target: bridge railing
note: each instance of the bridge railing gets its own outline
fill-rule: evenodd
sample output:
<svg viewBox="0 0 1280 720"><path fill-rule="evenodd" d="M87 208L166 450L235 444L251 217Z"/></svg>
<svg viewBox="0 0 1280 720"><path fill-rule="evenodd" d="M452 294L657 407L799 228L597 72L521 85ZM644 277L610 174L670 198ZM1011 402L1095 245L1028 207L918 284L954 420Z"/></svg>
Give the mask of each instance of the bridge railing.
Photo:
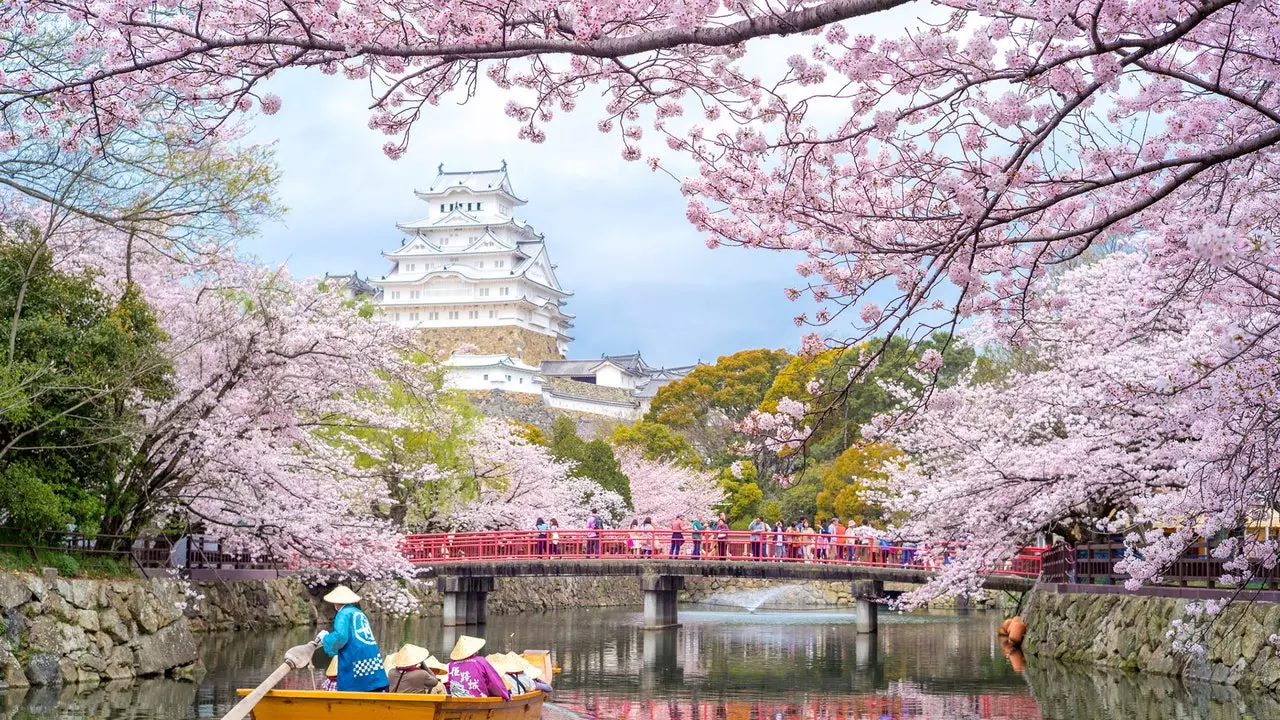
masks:
<svg viewBox="0 0 1280 720"><path fill-rule="evenodd" d="M1122 542L1081 543L1074 545L1059 543L1045 550L1042 580L1047 582L1101 585L1123 585L1130 576L1115 569L1115 565L1125 557L1126 545ZM1162 574L1162 581L1158 583L1147 582L1146 585L1163 586L1218 588L1229 558L1214 557L1214 547L1201 541L1187 547L1182 556L1172 561ZM1251 585L1274 590L1280 589L1280 567L1269 569L1257 569L1250 579Z"/></svg>
<svg viewBox="0 0 1280 720"><path fill-rule="evenodd" d="M960 546L887 541L874 538L794 533L735 531L686 531L681 538L673 538L671 530L570 530L547 531L496 531L407 535L402 548L410 562L426 565L488 561L530 560L546 561L596 559L623 560L722 560L849 565L937 570L951 562ZM1044 548L1028 547L1011 559L989 570L994 574L1036 577L1040 574Z"/></svg>

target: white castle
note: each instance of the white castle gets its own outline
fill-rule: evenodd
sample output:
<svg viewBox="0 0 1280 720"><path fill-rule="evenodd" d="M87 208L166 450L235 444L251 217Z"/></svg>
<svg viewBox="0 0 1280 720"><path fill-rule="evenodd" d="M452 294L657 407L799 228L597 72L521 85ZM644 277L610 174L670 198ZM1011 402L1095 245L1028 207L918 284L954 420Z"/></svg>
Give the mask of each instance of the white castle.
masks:
<svg viewBox="0 0 1280 720"><path fill-rule="evenodd" d="M659 369L646 364L639 354L603 356L592 360L565 360L574 316L563 309L571 294L557 279L543 236L514 215L514 209L527 203L514 193L505 162L497 170L446 172L441 164L428 189L414 193L428 205L425 218L396 225L405 236L400 248L382 254L392 265L382 278L361 279L357 274L327 276L351 294L372 296L383 321L422 330L438 349L451 353L446 363L448 384L462 390L537 393L545 406L632 421L643 415L658 388L689 373L694 366Z"/></svg>
<svg viewBox="0 0 1280 720"><path fill-rule="evenodd" d="M403 246L382 255L393 264L387 275L371 282L380 290L383 316L391 322L411 328L514 326L552 337L562 357L567 351L573 316L563 311L564 300L572 294L559 285L542 236L512 212L527 202L514 195L504 162L499 170L445 172L442 164L428 189L414 193L427 203L427 217L396 226L406 235Z"/></svg>

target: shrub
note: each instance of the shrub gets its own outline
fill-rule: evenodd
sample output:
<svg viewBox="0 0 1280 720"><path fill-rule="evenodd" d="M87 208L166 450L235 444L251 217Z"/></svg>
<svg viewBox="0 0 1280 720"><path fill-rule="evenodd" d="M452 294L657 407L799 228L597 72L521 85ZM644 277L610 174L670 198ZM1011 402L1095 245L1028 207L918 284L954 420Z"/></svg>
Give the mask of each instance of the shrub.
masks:
<svg viewBox="0 0 1280 720"><path fill-rule="evenodd" d="M76 575L80 570L80 562L74 556L64 553L54 553L45 558L49 565L57 570L59 575L66 577L71 577Z"/></svg>

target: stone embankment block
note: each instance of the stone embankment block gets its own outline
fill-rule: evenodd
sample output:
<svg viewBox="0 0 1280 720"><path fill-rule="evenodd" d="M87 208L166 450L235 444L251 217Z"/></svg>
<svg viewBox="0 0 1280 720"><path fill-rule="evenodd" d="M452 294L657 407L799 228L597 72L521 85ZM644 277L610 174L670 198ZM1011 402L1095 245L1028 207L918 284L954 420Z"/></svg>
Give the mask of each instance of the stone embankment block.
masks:
<svg viewBox="0 0 1280 720"><path fill-rule="evenodd" d="M199 649L183 611L185 596L183 584L168 580L73 580L9 573L0 574L0 687L89 683L168 673L200 663Z"/></svg>

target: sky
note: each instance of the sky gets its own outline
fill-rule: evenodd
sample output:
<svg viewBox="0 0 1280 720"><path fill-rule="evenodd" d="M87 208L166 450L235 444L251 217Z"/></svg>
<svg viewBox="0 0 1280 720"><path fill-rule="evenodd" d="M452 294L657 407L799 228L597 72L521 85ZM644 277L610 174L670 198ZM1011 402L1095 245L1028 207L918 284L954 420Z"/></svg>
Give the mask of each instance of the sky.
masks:
<svg viewBox="0 0 1280 720"><path fill-rule="evenodd" d="M495 88L481 86L479 96L464 106L442 106L428 110L413 131L409 150L400 160L389 160L380 148L388 138L368 128L368 86L317 72L295 71L282 74L265 89L285 98L277 115L255 117L252 142L274 143L282 175L279 193L288 211L282 221L265 226L258 237L245 239L241 247L269 264L284 263L298 278L356 271L379 278L390 266L379 253L399 247L402 237L395 224L424 217L427 205L412 192L428 185L442 162L447 170L495 168L506 160L514 188L529 203L516 213L544 235L561 284L573 293L566 310L577 315L569 356L581 358L640 351L651 364L684 365L755 347L797 347L802 332L792 318L807 309L785 299L784 289L798 282L796 256L736 248L709 249L685 217L685 202L676 180L641 163L622 160L620 139L595 131L596 115L586 108L557 118L548 128L547 142L535 144L516 138L517 124L501 112L506 100Z"/></svg>

